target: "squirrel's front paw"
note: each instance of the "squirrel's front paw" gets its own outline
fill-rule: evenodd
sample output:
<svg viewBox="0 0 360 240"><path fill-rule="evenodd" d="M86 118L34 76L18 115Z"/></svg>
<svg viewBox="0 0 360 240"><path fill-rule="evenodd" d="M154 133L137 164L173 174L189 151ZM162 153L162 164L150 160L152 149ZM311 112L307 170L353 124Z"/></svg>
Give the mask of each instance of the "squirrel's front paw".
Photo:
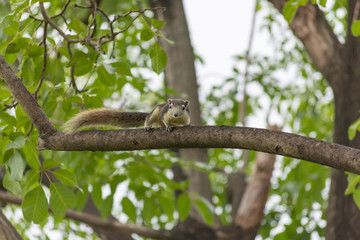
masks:
<svg viewBox="0 0 360 240"><path fill-rule="evenodd" d="M166 129L166 131L171 132L173 129L173 127L171 126L167 126Z"/></svg>
<svg viewBox="0 0 360 240"><path fill-rule="evenodd" d="M145 129L145 131L150 131L151 130L151 126L147 126L143 129Z"/></svg>

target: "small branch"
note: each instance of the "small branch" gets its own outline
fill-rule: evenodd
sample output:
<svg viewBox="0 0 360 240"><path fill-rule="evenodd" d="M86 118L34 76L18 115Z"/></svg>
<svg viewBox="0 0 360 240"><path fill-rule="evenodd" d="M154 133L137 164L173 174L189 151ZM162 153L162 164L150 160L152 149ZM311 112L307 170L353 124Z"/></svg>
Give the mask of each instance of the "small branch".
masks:
<svg viewBox="0 0 360 240"><path fill-rule="evenodd" d="M44 29L43 38L42 42L43 42L44 49L43 62L44 60L43 67L41 77L36 89L33 94L35 98L36 99L37 99L39 90L40 90L42 84L45 77L45 74L47 66L47 47L46 43L47 31L47 27L48 25L46 21L44 24Z"/></svg>
<svg viewBox="0 0 360 240"><path fill-rule="evenodd" d="M67 1L64 6L62 10L57 14L51 17L50 18L50 19L54 19L55 18L63 15L71 1L72 0L67 0Z"/></svg>
<svg viewBox="0 0 360 240"><path fill-rule="evenodd" d="M163 239L167 239L172 238L172 232L165 230L155 230L151 228L132 224L123 224L116 221L103 221L101 218L89 213L79 212L72 210L67 210L65 217L66 218L85 223L92 227L103 229L103 230L129 234L134 233L147 238ZM20 206L22 202L22 198L13 195L3 191L0 191L0 201L15 204Z"/></svg>
<svg viewBox="0 0 360 240"><path fill-rule="evenodd" d="M88 25L87 29L87 33L86 37L82 38L73 39L68 37L65 33L57 24L52 21L53 18L60 16L64 13L69 3L67 2L65 6L61 12L53 17L49 17L46 11L42 2L40 2L39 5L41 14L43 15L44 20L38 19L32 16L33 20L44 21L51 25L64 39L68 44L73 43L79 43L86 44L92 47L96 50L101 54L104 54L104 51L101 50L100 46L114 40L117 35L126 31L133 23L136 19L147 11L151 11L160 10L164 11L166 9L162 7L151 8L147 8L140 10L131 10L123 15L119 15L115 16L113 20L110 20L103 10L99 9L96 4L92 4L88 6L82 6L74 4L75 7L82 8L86 8L91 10L93 15L93 19L92 23ZM95 33L96 27L96 12L98 11L103 15L104 15L110 26L111 35L106 34L100 37L98 41L93 37ZM132 13L140 13L132 19L131 23L122 30L114 33L113 25L118 19L123 18L131 14ZM94 24L95 28L92 34L90 28Z"/></svg>

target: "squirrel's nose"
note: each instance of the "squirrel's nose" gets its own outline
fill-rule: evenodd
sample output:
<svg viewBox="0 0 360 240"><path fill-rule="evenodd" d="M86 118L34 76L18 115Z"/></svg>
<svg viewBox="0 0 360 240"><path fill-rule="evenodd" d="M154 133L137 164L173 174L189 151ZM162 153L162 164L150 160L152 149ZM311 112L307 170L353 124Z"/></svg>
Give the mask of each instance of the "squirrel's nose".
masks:
<svg viewBox="0 0 360 240"><path fill-rule="evenodd" d="M178 114L174 114L174 117L178 117Z"/></svg>

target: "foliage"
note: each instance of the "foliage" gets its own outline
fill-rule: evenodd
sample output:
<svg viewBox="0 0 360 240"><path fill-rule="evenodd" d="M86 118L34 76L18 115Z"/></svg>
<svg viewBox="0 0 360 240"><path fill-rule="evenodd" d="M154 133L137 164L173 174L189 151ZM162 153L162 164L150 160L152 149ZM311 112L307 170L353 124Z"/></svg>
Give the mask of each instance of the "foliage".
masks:
<svg viewBox="0 0 360 240"><path fill-rule="evenodd" d="M42 152L40 156L35 147L38 134L1 80L0 85L0 107L6 111L0 111L0 163L7 168L3 184L8 191L24 197L22 212L27 222L21 222L22 229L29 229L30 222L38 223L41 229L49 224L48 204L53 211L53 227L57 228L61 223L65 224L64 236L70 236L74 227L62 219L67 208L83 209L88 198L92 198L104 219L113 214L133 223L166 228L173 226L178 219L183 220L187 217L193 203L208 224L214 223L213 212L225 224L231 224L230 209L226 194L227 174L237 171L243 166L241 160L242 152L238 150L212 149L208 150L210 162L207 166L191 162L185 162L166 151L118 152L112 153L90 152ZM152 19L150 10L141 15L132 23L138 12L119 17L113 24L115 31L123 31L111 41L96 48L85 43L73 43L68 50L67 41L51 26L47 26L47 37L44 42L44 24L35 19L42 19L38 1L14 1L0 3L0 52L17 72L29 90L36 95L40 105L59 130L66 120L83 109L105 106L109 107L142 110L149 110L156 100L165 98L165 90L153 89L149 75L163 72L167 61L165 53L156 39L162 36L160 29L166 23ZM333 111L331 91L322 77L314 68L300 43L295 41L287 29L287 25L267 6L268 11L263 28L268 31L275 46L274 57L254 54L250 68L250 81L247 87L258 91L249 92L246 111L250 119L261 112L266 112L265 120L282 125L284 130L330 141L332 134ZM328 169L314 164L280 159L276 164L270 201L260 234L263 238L288 239L296 235L307 240L314 233L324 236L324 204L327 198ZM245 54L234 57L235 64L233 75L211 90L204 106L203 117L209 124L226 125L239 125L239 110L242 99L240 81L244 75ZM87 9L77 7L71 4L61 17L53 18L54 22L72 39L85 38L88 32L87 24L95 20L98 27L94 34L94 38L111 34L110 25L105 16L99 13L94 19ZM170 168L176 163L185 168L195 168L208 173L213 191L213 206L203 198L186 190L189 182L175 182ZM143 8L129 0L123 1L102 1L100 7L111 19L119 14ZM292 19L298 7L309 1L291 0L285 6L284 15L288 21ZM63 9L65 1L57 0L44 4L49 17L57 14ZM349 175L349 186L346 194L359 195L357 176ZM346 15L338 18L330 17L333 29L340 24L346 30ZM278 234L272 233L278 222L286 218L291 219L280 225L284 229ZM344 8L346 1L336 1L331 7L333 11ZM77 235L86 238L95 238L78 226ZM251 152L246 171L250 172L255 153ZM360 124L356 122L349 130L350 137L354 135ZM359 34L357 23L353 23L352 30L354 35ZM324 7L327 1L319 1L319 5ZM288 79L280 79L280 75L286 75ZM41 183L46 181L50 182L47 187ZM73 1L82 6L83 1ZM23 230L22 235L26 237L27 231ZM224 169L224 171L211 171L214 169ZM175 201L175 194L181 192ZM144 102L143 106L136 102ZM299 73L292 75L287 72Z"/></svg>
<svg viewBox="0 0 360 240"><path fill-rule="evenodd" d="M332 124L334 116L333 99L331 90L327 83L312 65L302 45L294 39L288 28L286 24L270 6L262 6L267 12L261 28L269 33L274 47L271 57L264 55L254 54L251 58L251 64L249 70L250 80L247 84L248 99L246 109L248 121L252 122L254 115L259 125L265 122L282 126L283 130L328 141L332 139ZM264 238L279 239L292 239L296 234L301 239L311 239L313 234L324 236L324 222L325 204L327 197L329 171L322 166L283 158L276 162L269 201L259 234ZM209 124L226 125L239 125L239 106L243 100L242 92L246 61L245 54L235 57L235 65L232 75L219 85L214 87L208 97L203 111L204 117ZM213 188L215 208L220 215L220 220L224 223L231 223L230 210L226 197L226 188L227 180L223 173L211 173L210 177ZM215 168L225 169L227 173L238 171L243 165L238 163L243 154L237 150L219 149L210 149L210 167ZM253 161L256 155L255 153L250 153L250 164L246 167L247 172L251 171ZM282 229L278 234L274 234L273 229ZM258 120L259 116L263 116L263 122Z"/></svg>
<svg viewBox="0 0 360 240"><path fill-rule="evenodd" d="M300 6L304 6L310 2L309 0L291 0L287 1L283 9L283 14L285 19L290 23L297 12L297 11ZM335 20L339 20L339 15L340 15L341 25L342 25L343 33L346 33L347 25L345 18L346 20L346 13L345 16L341 16L341 14L335 14L336 13L338 9L342 9L347 5L347 1L342 0L340 1L333 1L335 2L330 4L332 4L329 14L331 14L331 18L329 18L330 22L333 22L335 18ZM360 21L358 20L353 22L351 26L351 30L352 34L356 37L360 35ZM311 3L316 4L317 4L322 8L326 8L329 3L327 0L311 0Z"/></svg>
<svg viewBox="0 0 360 240"><path fill-rule="evenodd" d="M34 1L14 1L0 2L0 52L21 78L28 89L37 99L39 104L57 128L61 129L63 123L82 109L101 107L103 106L141 110L149 110L159 98L165 99L165 92L151 87L151 79L153 72L160 74L164 69L167 61L165 52L157 42L158 38L164 38L169 44L173 43L162 35L160 29L166 22L153 19L153 11L159 11L163 9L143 10L144 3L131 1L103 1L99 7L103 11L94 16L89 10L91 2L73 1L67 6L66 1L58 0L45 3ZM48 224L48 204L53 212L55 229L65 215L65 210L75 208L81 211L90 196L105 220L110 214L120 215L129 222L168 227L176 221L177 211L181 212L181 219L186 218L189 213L189 201L196 204L205 218L210 223L208 206L204 207L203 199L186 191L189 182L174 182L170 167L175 163L183 165L182 161L165 151L153 151L112 153L90 152L38 152L35 147L38 134L21 108L12 97L2 80L0 86L0 114L0 162L7 170L2 184L9 192L23 196L22 211L24 218L30 222L39 223L41 228ZM49 24L45 28L44 17L40 9L43 3L46 13L66 36ZM175 202L175 190L182 192L182 200ZM112 40L101 44L90 43L94 40ZM71 228L65 227L66 235L70 235ZM133 103L140 100L144 105ZM78 231L79 235L84 235L84 231ZM84 42L75 40L87 38ZM113 32L118 34L111 39Z"/></svg>

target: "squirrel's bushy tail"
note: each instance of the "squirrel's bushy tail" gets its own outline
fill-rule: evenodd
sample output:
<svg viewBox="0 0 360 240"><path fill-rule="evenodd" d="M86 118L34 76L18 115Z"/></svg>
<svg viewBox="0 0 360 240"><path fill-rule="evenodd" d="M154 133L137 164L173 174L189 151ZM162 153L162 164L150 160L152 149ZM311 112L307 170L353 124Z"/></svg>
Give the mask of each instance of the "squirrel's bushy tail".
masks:
<svg viewBox="0 0 360 240"><path fill-rule="evenodd" d="M138 127L143 126L147 115L147 113L141 112L126 112L118 110L112 109L100 108L98 109L94 109L81 112L71 119L65 123L64 128L65 131L73 131L82 128L86 127L101 126L112 126L124 128Z"/></svg>

